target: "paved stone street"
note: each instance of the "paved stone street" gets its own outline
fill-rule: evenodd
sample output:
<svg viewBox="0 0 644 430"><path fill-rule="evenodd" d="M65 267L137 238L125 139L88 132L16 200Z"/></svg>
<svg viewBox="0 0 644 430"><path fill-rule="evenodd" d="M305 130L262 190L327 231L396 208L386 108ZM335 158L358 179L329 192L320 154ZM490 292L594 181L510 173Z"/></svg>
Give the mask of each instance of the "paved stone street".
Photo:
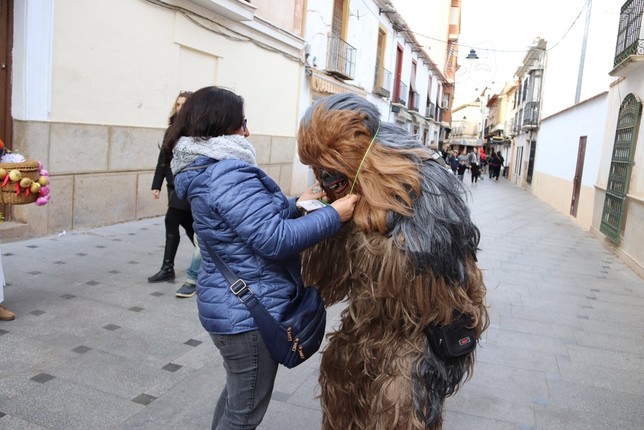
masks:
<svg viewBox="0 0 644 430"><path fill-rule="evenodd" d="M27 430L58 429L207 429L224 377L218 352L199 323L194 299L176 299L174 293L183 280L191 251L184 235L176 262L178 269L176 283L149 284L146 279L160 268L164 234L163 217L0 245L7 283L4 305L18 314L14 322L0 322L0 428ZM491 325L478 349L475 376L446 405L444 430L609 430L641 430L644 426L644 282L599 240L541 201L502 178L497 182L487 179L472 186L472 213L482 233L480 261L487 283ZM272 402L260 430L319 429L320 409L316 398L317 356L296 369L279 371ZM340 308L331 308L329 325L333 325Z"/></svg>

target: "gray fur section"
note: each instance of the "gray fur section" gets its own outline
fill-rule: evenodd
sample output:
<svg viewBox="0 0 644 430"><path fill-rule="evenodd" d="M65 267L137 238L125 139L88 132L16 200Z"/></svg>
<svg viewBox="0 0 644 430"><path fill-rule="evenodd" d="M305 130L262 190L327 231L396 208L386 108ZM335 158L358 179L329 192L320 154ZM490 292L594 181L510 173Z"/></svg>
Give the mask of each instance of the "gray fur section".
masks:
<svg viewBox="0 0 644 430"><path fill-rule="evenodd" d="M456 393L466 377L470 361L472 360L471 354L446 362L437 357L431 350L430 346L426 343L424 357L415 363L412 372L413 394L412 400L415 408L421 418L429 428L441 416L444 399Z"/></svg>

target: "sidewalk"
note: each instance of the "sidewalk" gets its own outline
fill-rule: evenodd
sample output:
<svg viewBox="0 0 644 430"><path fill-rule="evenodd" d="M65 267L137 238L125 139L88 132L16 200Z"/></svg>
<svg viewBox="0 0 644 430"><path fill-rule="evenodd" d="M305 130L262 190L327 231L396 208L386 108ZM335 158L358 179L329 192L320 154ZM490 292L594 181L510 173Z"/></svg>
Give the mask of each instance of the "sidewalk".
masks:
<svg viewBox="0 0 644 430"><path fill-rule="evenodd" d="M1 245L6 280L5 305L18 315L14 322L0 322L0 428L25 430L60 429L207 429L224 377L218 352L199 323L194 299L176 299L174 293L183 281L191 254L189 241L183 236L176 263L178 269L176 283L149 284L146 279L160 268L164 234L163 217ZM639 430L644 428L644 283L599 240L525 191L520 190L502 178L497 182L487 179L471 186L473 216L481 231L480 265L485 273L492 324L480 344L474 376L446 405L444 430L596 430L603 429ZM317 356L295 369L280 368L271 404L260 430L319 429L320 409L316 394L318 363ZM329 310L329 325L335 324L339 306Z"/></svg>

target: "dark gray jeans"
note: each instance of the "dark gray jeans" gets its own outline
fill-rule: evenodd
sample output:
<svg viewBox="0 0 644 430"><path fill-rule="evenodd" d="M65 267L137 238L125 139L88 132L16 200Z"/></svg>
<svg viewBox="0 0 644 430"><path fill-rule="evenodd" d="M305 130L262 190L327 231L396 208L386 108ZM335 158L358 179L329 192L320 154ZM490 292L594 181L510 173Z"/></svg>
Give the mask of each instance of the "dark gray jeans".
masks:
<svg viewBox="0 0 644 430"><path fill-rule="evenodd" d="M211 334L211 338L223 357L226 374L226 382L215 408L211 430L253 430L260 424L268 407L272 393L278 365L271 357L258 331L252 331L244 333L229 335L219 335Z"/></svg>

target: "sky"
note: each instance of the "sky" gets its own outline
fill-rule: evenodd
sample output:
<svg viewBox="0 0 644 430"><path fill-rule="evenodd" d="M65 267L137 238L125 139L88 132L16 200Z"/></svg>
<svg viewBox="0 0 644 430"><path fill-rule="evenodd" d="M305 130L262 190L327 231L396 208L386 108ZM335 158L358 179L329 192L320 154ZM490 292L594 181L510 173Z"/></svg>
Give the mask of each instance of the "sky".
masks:
<svg viewBox="0 0 644 430"><path fill-rule="evenodd" d="M552 47L564 37L571 26L583 26L585 22L585 10L579 15L588 0L462 0L461 15L461 31L459 39L459 69L456 76L456 103L463 103L475 100L486 86L498 91L506 82L510 81L528 49L539 36L547 41L548 48ZM395 6L415 33L431 34L431 29L425 28L423 17L432 13L432 3L444 0L394 0ZM468 60L464 57L474 48L479 56L479 60ZM432 56L431 49L427 53Z"/></svg>

